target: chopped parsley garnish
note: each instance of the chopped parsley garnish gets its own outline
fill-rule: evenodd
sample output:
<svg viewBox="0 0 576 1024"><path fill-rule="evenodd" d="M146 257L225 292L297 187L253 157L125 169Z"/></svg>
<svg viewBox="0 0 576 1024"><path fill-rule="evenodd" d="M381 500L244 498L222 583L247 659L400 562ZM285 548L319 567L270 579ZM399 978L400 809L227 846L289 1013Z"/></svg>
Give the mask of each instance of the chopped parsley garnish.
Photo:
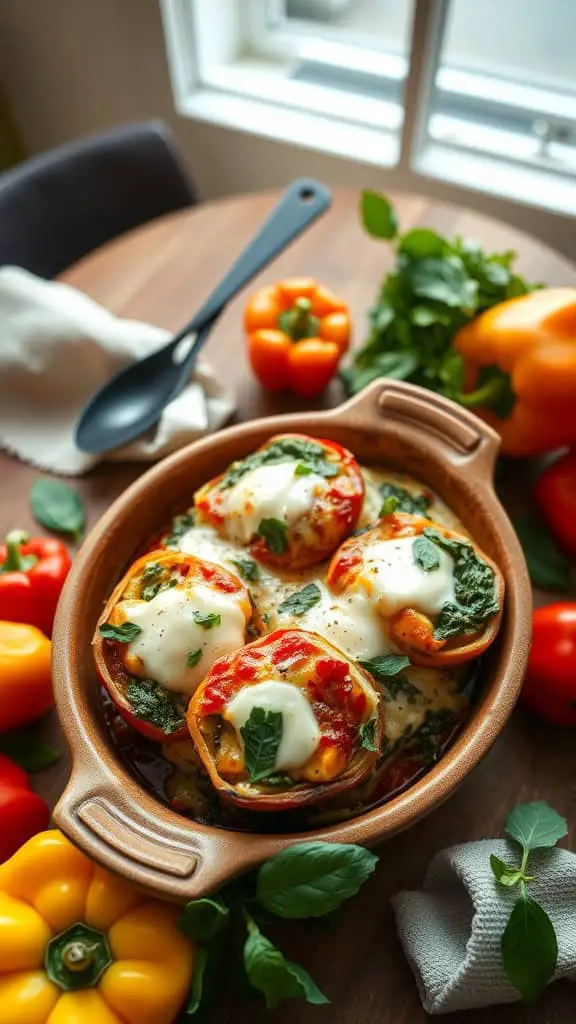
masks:
<svg viewBox="0 0 576 1024"><path fill-rule="evenodd" d="M281 555L288 549L287 530L287 524L284 522L275 518L265 518L260 521L257 532L264 540L267 548L270 553L276 555Z"/></svg>
<svg viewBox="0 0 576 1024"><path fill-rule="evenodd" d="M202 650L201 648L191 652L187 655L186 662L186 668L192 668L196 667L200 660L202 655Z"/></svg>
<svg viewBox="0 0 576 1024"><path fill-rule="evenodd" d="M413 541L412 548L412 553L415 564L425 572L430 572L436 570L440 567L440 556L437 548L427 536L420 535Z"/></svg>
<svg viewBox="0 0 576 1024"><path fill-rule="evenodd" d="M290 614L294 616L302 616L321 600L321 591L319 587L316 583L310 583L300 590L295 592L281 602L277 609L278 613Z"/></svg>
<svg viewBox="0 0 576 1024"><path fill-rule="evenodd" d="M360 745L365 749L372 752L378 751L379 749L375 744L377 721L374 717L368 721L360 725L359 732L359 737Z"/></svg>
<svg viewBox="0 0 576 1024"><path fill-rule="evenodd" d="M256 582L259 578L259 568L257 564L254 560L246 558L239 558L231 561L236 568L243 579L249 582Z"/></svg>
<svg viewBox="0 0 576 1024"><path fill-rule="evenodd" d="M142 574L142 579L149 581L158 577L162 573L163 569L162 565L157 562L148 562L144 567Z"/></svg>
<svg viewBox="0 0 576 1024"><path fill-rule="evenodd" d="M213 612L205 613L197 609L193 613L193 618L195 623L201 626L205 629L210 629L221 624L221 614Z"/></svg>
<svg viewBox="0 0 576 1024"><path fill-rule="evenodd" d="M413 514L427 515L432 500L424 493L414 493L402 487L387 482L382 484L379 489L385 504L388 499L395 498L398 504L395 507L398 511ZM381 510L381 515L390 514Z"/></svg>
<svg viewBox="0 0 576 1024"><path fill-rule="evenodd" d="M282 712L267 711L259 707L254 707L245 723L241 728L240 732L244 746L244 754L250 782L254 783L275 774L275 762L283 731L283 717Z"/></svg>
<svg viewBox="0 0 576 1024"><path fill-rule="evenodd" d="M426 528L423 535L447 552L455 562L453 572L455 601L446 602L435 620L434 637L439 640L446 640L456 636L473 634L481 631L486 620L498 613L500 607L496 598L495 583L495 575L490 565L478 557L471 542L445 537L433 528Z"/></svg>
<svg viewBox="0 0 576 1024"><path fill-rule="evenodd" d="M173 518L171 532L163 541L165 547L178 549L180 540L185 533L195 525L195 511L192 509L186 513L178 515Z"/></svg>
<svg viewBox="0 0 576 1024"><path fill-rule="evenodd" d="M185 704L181 695L169 692L154 680L141 679L132 676L127 689L126 695L134 715L145 720L161 729L165 734L171 734L177 731L185 722Z"/></svg>
<svg viewBox="0 0 576 1024"><path fill-rule="evenodd" d="M295 460L299 463L295 470L296 475L304 475L301 467L306 467L305 473L312 472L328 478L338 475L340 471L340 462L328 459L328 451L319 443L296 438L284 438L274 442L267 447L248 456L243 460L234 462L223 475L219 485L220 489L226 489L232 487L246 474L264 465Z"/></svg>
<svg viewBox="0 0 576 1024"><path fill-rule="evenodd" d="M135 639L142 631L140 626L130 621L127 621L117 626L107 623L100 625L99 630L100 634L106 639L126 644Z"/></svg>

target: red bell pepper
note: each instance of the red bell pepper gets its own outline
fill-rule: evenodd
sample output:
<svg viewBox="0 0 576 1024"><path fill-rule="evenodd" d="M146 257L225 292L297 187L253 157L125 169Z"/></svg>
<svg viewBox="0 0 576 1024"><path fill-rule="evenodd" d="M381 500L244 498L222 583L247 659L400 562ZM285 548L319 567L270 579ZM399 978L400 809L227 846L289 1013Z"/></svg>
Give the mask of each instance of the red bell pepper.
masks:
<svg viewBox="0 0 576 1024"><path fill-rule="evenodd" d="M8 758L0 753L0 863L10 858L22 844L34 835L48 827L50 812L47 803L31 789L26 773Z"/></svg>
<svg viewBox="0 0 576 1024"><path fill-rule="evenodd" d="M71 559L65 546L61 541L50 538L29 538L23 531L15 530L8 534L5 545L0 545L0 620L25 623L38 626L47 636L51 635L55 612L61 590L71 565Z"/></svg>

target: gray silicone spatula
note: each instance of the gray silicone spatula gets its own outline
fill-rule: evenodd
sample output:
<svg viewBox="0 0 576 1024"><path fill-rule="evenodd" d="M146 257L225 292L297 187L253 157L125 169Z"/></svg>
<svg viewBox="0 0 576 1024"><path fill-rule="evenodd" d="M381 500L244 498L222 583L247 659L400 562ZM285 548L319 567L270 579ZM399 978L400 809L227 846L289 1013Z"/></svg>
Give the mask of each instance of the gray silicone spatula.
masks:
<svg viewBox="0 0 576 1024"><path fill-rule="evenodd" d="M151 355L122 369L94 394L83 409L76 427L75 440L80 450L91 453L103 453L127 444L145 432L157 422L167 404L181 392L189 379L193 365L215 322L231 299L254 277L330 206L332 197L327 187L313 180L298 179L289 186L267 220L194 317L169 343Z"/></svg>

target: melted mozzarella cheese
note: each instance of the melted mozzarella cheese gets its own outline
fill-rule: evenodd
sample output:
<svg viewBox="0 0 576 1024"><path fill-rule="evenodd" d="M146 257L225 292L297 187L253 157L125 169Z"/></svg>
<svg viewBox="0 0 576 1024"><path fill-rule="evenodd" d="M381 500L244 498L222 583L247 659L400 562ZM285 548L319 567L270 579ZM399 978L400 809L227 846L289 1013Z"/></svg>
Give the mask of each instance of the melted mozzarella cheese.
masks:
<svg viewBox="0 0 576 1024"><path fill-rule="evenodd" d="M440 564L438 568L425 572L415 561L413 555L414 536L381 541L367 547L364 554L362 569L357 581L371 597L377 601L382 614L392 615L404 608L410 607L429 615L438 614L446 603L454 600L453 559L445 552L437 547Z"/></svg>
<svg viewBox="0 0 576 1024"><path fill-rule="evenodd" d="M234 571L234 561L247 556L245 549L228 542L219 535L212 526L197 525L192 527L181 536L178 542L178 549L182 552L224 567L230 571Z"/></svg>
<svg viewBox="0 0 576 1024"><path fill-rule="evenodd" d="M150 601L130 601L129 619L141 627L141 632L128 646L128 659L139 658L145 676L155 680L167 689L191 695L216 659L237 649L245 643L246 616L240 605L238 595L228 594L201 584L186 588L174 588L161 591ZM206 615L213 613L220 615L220 623L208 628L196 622L194 616L195 611ZM187 667L188 655L200 650L202 655L194 667Z"/></svg>
<svg viewBox="0 0 576 1024"><path fill-rule="evenodd" d="M301 768L308 760L318 747L321 735L320 730L309 703L302 690L285 682L269 680L245 687L238 692L227 705L224 716L235 728L242 743L240 730L246 722L254 708L261 708L265 711L282 712L282 736L276 755L274 767L276 771L285 771Z"/></svg>
<svg viewBox="0 0 576 1024"><path fill-rule="evenodd" d="M227 535L246 544L256 535L261 519L275 518L291 526L310 509L316 496L325 490L326 484L323 477L315 473L299 476L295 475L296 461L264 465L246 473L226 494L224 508Z"/></svg>
<svg viewBox="0 0 576 1024"><path fill-rule="evenodd" d="M382 620L373 603L365 592L356 590L348 594L334 595L324 585L318 584L321 591L321 600L301 616L294 616L283 613L275 615L274 627L290 626L314 632L331 642L345 654L354 659L368 659L398 650L387 641L382 628Z"/></svg>

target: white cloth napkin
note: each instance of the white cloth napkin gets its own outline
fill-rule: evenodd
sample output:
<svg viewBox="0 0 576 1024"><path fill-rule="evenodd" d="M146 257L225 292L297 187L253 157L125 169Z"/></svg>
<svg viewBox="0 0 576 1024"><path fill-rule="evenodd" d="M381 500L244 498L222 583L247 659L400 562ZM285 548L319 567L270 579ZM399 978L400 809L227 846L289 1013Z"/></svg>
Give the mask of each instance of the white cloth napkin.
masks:
<svg viewBox="0 0 576 1024"><path fill-rule="evenodd" d="M392 899L400 941L414 973L424 1008L431 1015L515 1001L520 997L505 977L501 963L500 940L518 893L517 889L506 889L496 884L490 865L490 855L494 854L506 863L516 863L519 853L505 840L486 840L453 847L436 855L429 866L422 891L401 892ZM555 979L563 977L576 981L576 854L559 848L531 853L530 871L538 880L530 884L529 892L544 908L554 924L559 950Z"/></svg>
<svg viewBox="0 0 576 1024"><path fill-rule="evenodd" d="M45 281L16 266L0 268L0 447L41 468L65 475L81 475L102 459L78 451L73 440L74 425L85 402L114 372L133 360L148 355L167 341L170 333L160 328L116 317L76 289L62 283ZM231 416L234 406L229 394L210 369L199 363L188 387L166 408L156 428L132 444L103 457L116 460L155 460L208 432L217 429Z"/></svg>

